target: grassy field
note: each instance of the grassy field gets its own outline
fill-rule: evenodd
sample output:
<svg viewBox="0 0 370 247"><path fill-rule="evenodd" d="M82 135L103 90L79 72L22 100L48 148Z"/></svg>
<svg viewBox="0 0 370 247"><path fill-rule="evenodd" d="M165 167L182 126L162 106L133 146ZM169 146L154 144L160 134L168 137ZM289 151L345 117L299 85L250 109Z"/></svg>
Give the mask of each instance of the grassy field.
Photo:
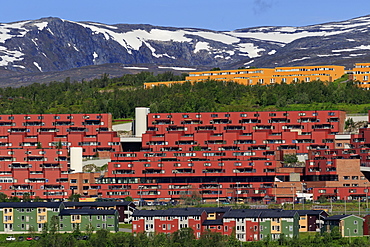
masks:
<svg viewBox="0 0 370 247"><path fill-rule="evenodd" d="M128 224L120 223L119 226L119 228L130 229L132 229L132 224Z"/></svg>

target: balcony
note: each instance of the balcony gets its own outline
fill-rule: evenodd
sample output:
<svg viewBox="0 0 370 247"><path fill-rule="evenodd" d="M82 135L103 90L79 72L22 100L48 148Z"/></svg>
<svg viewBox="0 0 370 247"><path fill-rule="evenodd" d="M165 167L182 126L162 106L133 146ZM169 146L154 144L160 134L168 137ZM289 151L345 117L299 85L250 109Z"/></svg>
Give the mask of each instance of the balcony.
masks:
<svg viewBox="0 0 370 247"><path fill-rule="evenodd" d="M220 169L214 168L216 169L206 169L202 170L202 173L225 173L225 169Z"/></svg>
<svg viewBox="0 0 370 247"><path fill-rule="evenodd" d="M239 169L235 169L234 168L233 173L255 173L256 171L256 169L250 168L237 168Z"/></svg>
<svg viewBox="0 0 370 247"><path fill-rule="evenodd" d="M141 173L146 174L164 174L165 172L165 170L157 169L146 169L141 171L143 172Z"/></svg>
<svg viewBox="0 0 370 247"><path fill-rule="evenodd" d="M195 173L195 170L194 170L190 168L185 168L181 169L178 169L172 170L172 173L177 174L188 174Z"/></svg>

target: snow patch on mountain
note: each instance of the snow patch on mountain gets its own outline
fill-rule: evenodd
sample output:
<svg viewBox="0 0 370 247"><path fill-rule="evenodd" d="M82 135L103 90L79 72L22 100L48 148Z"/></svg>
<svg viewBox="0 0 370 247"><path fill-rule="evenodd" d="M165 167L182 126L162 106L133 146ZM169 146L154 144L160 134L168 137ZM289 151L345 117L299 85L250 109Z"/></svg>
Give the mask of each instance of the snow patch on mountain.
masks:
<svg viewBox="0 0 370 247"><path fill-rule="evenodd" d="M207 51L211 50L211 48L208 42L197 42L195 46L194 53L196 53L202 50L209 50Z"/></svg>
<svg viewBox="0 0 370 247"><path fill-rule="evenodd" d="M370 50L370 45L364 46L366 45L360 45L362 46L358 46L353 48L344 49L336 50L332 50L332 52L350 52L360 50Z"/></svg>
<svg viewBox="0 0 370 247"><path fill-rule="evenodd" d="M307 60L305 59L309 59L312 57L302 57L304 58L295 59L291 60L291 62L298 61Z"/></svg>
<svg viewBox="0 0 370 247"><path fill-rule="evenodd" d="M240 47L236 48L241 52L246 54L238 54L244 56L249 56L251 58L262 56L258 53L266 50L262 48L259 48L252 43L244 43L237 45Z"/></svg>
<svg viewBox="0 0 370 247"><path fill-rule="evenodd" d="M37 67L40 72L42 72L42 68L41 67L37 62L33 62L33 64Z"/></svg>
<svg viewBox="0 0 370 247"><path fill-rule="evenodd" d="M184 70L189 71L197 70L195 68L191 68L177 67L168 67L158 66L159 69L170 69L184 71Z"/></svg>
<svg viewBox="0 0 370 247"><path fill-rule="evenodd" d="M33 25L37 26L37 28L41 31L45 28L47 27L48 23L49 22L43 22L39 23L33 23Z"/></svg>
<svg viewBox="0 0 370 247"><path fill-rule="evenodd" d="M142 70L147 70L150 68L142 67L124 67L122 68L129 69Z"/></svg>
<svg viewBox="0 0 370 247"><path fill-rule="evenodd" d="M94 50L93 57L93 63L96 64L96 58L100 57L99 56Z"/></svg>

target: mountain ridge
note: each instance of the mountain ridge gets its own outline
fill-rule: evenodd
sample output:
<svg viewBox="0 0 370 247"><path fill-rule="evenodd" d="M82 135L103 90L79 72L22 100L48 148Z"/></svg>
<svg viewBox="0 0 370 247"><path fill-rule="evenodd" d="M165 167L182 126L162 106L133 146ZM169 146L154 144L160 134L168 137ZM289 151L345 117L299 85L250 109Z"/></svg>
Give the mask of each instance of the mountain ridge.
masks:
<svg viewBox="0 0 370 247"><path fill-rule="evenodd" d="M111 25L95 22L76 22L53 17L47 17L36 20L29 20L0 24L0 86L9 81L6 85L18 86L39 81L49 73L59 73L88 66L96 66L97 71L102 68L104 64L122 64L122 73L132 73L136 71L124 69L124 66L154 65L149 69L154 72L163 71L158 67L182 67L184 72L191 70L202 70L217 67L228 69L247 66L264 67L274 67L328 64L343 65L349 68L356 62L364 62L370 59L370 15L343 21L318 24L300 27L286 26L270 26L243 28L230 31L216 31L205 29L189 28L164 27L147 24L117 24ZM24 80L26 76L40 74L31 80ZM82 80L78 76L72 79ZM19 81L13 79L19 76Z"/></svg>

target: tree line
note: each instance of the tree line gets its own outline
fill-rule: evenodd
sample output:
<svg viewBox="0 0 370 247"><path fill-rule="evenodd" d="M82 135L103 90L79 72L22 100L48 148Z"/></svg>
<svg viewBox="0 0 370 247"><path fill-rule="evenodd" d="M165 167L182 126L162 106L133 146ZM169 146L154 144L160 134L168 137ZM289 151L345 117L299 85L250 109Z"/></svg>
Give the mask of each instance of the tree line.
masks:
<svg viewBox="0 0 370 247"><path fill-rule="evenodd" d="M27 86L16 88L0 88L0 114L25 114L72 113L102 113L109 112L113 114L113 118L127 118L134 117L134 107L150 107L152 112L187 112L238 111L287 110L296 110L307 107L312 110L338 109L338 104L349 105L370 104L370 91L362 89L354 81L336 82L327 82L319 81L275 84L271 85L243 85L232 82L213 81L209 80L204 82L176 84L169 87L165 86L159 86L144 90L143 84L146 82L161 81L184 80L186 75L175 75L171 72L155 75L149 72L142 72L134 75L127 74L117 78L110 78L106 73L100 78L89 81L71 82L68 78L62 82L52 82L48 84L41 84L37 83ZM355 111L366 112L370 108L366 105Z"/></svg>
<svg viewBox="0 0 370 247"><path fill-rule="evenodd" d="M157 233L140 233L136 235L124 232L110 233L106 230L102 229L93 234L94 229L90 227L83 231L77 228L71 233L59 233L56 227L52 227L44 230L39 241L34 241L30 246L45 247L65 247L67 246L90 247L179 247L270 247L287 246L292 247L313 246L320 247L325 247L329 246L334 247L361 246L365 247L370 246L369 237L347 238L341 237L338 229L334 230L330 233L318 234L302 238L288 238L283 235L280 236L281 239L273 240L269 237L259 241L247 242L242 242L235 238L235 234L232 236L225 236L215 232L207 231L202 234L199 239L195 239L194 231L190 228L181 229L171 234ZM55 222L55 226L59 222Z"/></svg>

